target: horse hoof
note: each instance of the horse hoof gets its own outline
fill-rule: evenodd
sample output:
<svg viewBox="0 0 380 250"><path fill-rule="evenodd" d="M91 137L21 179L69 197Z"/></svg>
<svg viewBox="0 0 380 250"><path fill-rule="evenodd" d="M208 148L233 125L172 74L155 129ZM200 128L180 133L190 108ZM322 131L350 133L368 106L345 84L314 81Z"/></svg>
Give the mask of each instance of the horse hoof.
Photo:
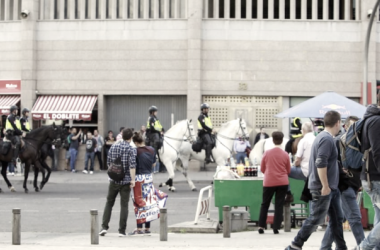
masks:
<svg viewBox="0 0 380 250"><path fill-rule="evenodd" d="M44 186L44 184L40 184L40 190L42 190Z"/></svg>
<svg viewBox="0 0 380 250"><path fill-rule="evenodd" d="M40 191L38 187L36 189L35 187L35 192L39 192Z"/></svg>
<svg viewBox="0 0 380 250"><path fill-rule="evenodd" d="M197 191L197 188L193 188L192 191Z"/></svg>
<svg viewBox="0 0 380 250"><path fill-rule="evenodd" d="M25 193L28 193L28 189L25 189Z"/></svg>
<svg viewBox="0 0 380 250"><path fill-rule="evenodd" d="M1 188L0 189L0 193L2 193L3 192Z"/></svg>
<svg viewBox="0 0 380 250"><path fill-rule="evenodd" d="M169 191L175 192L176 188L175 190L175 187L172 187L168 189L171 190Z"/></svg>
<svg viewBox="0 0 380 250"><path fill-rule="evenodd" d="M159 183L159 187L163 187L163 186L162 182L160 185Z"/></svg>
<svg viewBox="0 0 380 250"><path fill-rule="evenodd" d="M10 188L11 193L12 192L16 192L15 188L12 186Z"/></svg>

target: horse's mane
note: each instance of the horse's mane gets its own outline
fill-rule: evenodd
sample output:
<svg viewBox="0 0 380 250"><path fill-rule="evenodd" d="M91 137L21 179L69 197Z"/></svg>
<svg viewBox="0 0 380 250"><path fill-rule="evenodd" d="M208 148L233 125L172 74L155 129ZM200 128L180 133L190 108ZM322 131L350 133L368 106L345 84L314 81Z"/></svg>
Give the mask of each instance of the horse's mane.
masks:
<svg viewBox="0 0 380 250"><path fill-rule="evenodd" d="M42 127L31 130L32 131L26 134L26 138L30 137L36 134L38 134L44 130L48 129L46 128L51 128L51 126L46 126Z"/></svg>

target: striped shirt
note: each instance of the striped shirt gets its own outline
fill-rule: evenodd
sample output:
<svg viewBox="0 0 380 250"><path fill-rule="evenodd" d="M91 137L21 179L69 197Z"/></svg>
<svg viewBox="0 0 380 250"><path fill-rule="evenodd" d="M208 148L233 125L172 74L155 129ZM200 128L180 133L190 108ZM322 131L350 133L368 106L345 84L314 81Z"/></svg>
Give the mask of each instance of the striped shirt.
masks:
<svg viewBox="0 0 380 250"><path fill-rule="evenodd" d="M108 154L107 163L108 166L117 158L121 155L121 161L122 161L125 173L125 177L123 181L119 182L116 182L109 178L109 181L119 185L126 185L130 183L131 182L130 169L135 169L136 167L136 158L137 154L136 149L132 148L128 142L124 141L120 141L120 142L113 144L110 149Z"/></svg>

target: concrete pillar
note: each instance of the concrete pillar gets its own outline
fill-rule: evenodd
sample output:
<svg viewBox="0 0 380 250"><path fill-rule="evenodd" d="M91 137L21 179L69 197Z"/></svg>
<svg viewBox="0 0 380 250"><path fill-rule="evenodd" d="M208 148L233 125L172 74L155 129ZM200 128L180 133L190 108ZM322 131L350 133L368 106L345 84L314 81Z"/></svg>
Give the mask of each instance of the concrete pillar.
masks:
<svg viewBox="0 0 380 250"><path fill-rule="evenodd" d="M213 8L213 18L215 19L219 19L219 0L212 0L214 1Z"/></svg>
<svg viewBox="0 0 380 250"><path fill-rule="evenodd" d="M285 139L286 138L290 138L289 136L290 127L289 118L285 118L287 119L281 119L282 125L282 130L281 130L284 134ZM283 101L281 102L282 104L280 108L281 112L286 110L290 108L290 98L288 97L281 97L283 98L278 98Z"/></svg>
<svg viewBox="0 0 380 250"><path fill-rule="evenodd" d="M257 19L259 20L263 19L263 0L257 0Z"/></svg>
<svg viewBox="0 0 380 250"><path fill-rule="evenodd" d="M79 15L79 19L84 20L86 18L85 13L85 7L86 9L85 1L81 0L83 1L78 1Z"/></svg>
<svg viewBox="0 0 380 250"><path fill-rule="evenodd" d="M164 19L168 19L169 17L169 0L164 0Z"/></svg>
<svg viewBox="0 0 380 250"><path fill-rule="evenodd" d="M339 15L340 5L339 1L340 2L339 0L334 0L334 17L333 17L335 21L338 21L339 19Z"/></svg>
<svg viewBox="0 0 380 250"><path fill-rule="evenodd" d="M73 20L76 18L75 15L75 0L68 0L68 19Z"/></svg>
<svg viewBox="0 0 380 250"><path fill-rule="evenodd" d="M64 18L65 4L65 0L59 0L58 3L58 19L63 20Z"/></svg>
<svg viewBox="0 0 380 250"><path fill-rule="evenodd" d="M351 16L350 13L351 7L350 0L345 0L344 3L344 20L351 20Z"/></svg>
<svg viewBox="0 0 380 250"><path fill-rule="evenodd" d="M40 0L40 15L39 19L41 20L45 20L45 15L44 17L45 13L45 0ZM15 1L15 5L16 3L17 2L19 1Z"/></svg>
<svg viewBox="0 0 380 250"><path fill-rule="evenodd" d="M6 21L10 20L10 0L4 0L4 20Z"/></svg>
<svg viewBox="0 0 380 250"><path fill-rule="evenodd" d="M246 19L252 19L252 0L247 0L246 3Z"/></svg>
<svg viewBox="0 0 380 250"><path fill-rule="evenodd" d="M193 124L197 125L196 124L197 118L199 114L199 108L202 101L201 94L201 85L202 45L202 1L195 1L192 0L188 1L189 7L189 13L191 13L188 18L188 75L187 98L187 118L193 120Z"/></svg>
<svg viewBox="0 0 380 250"><path fill-rule="evenodd" d="M306 20L307 18L307 1L301 1L301 18L302 20Z"/></svg>
<svg viewBox="0 0 380 250"><path fill-rule="evenodd" d="M230 19L230 0L225 0L224 3L224 18L226 19Z"/></svg>
<svg viewBox="0 0 380 250"><path fill-rule="evenodd" d="M18 20L20 19L20 15L19 2L18 0L14 0L13 3L13 20ZM43 0L40 1L43 2ZM41 19L41 14L40 17Z"/></svg>
<svg viewBox="0 0 380 250"><path fill-rule="evenodd" d="M139 17L139 0L133 0L133 19L138 19Z"/></svg>
<svg viewBox="0 0 380 250"><path fill-rule="evenodd" d="M329 18L328 13L329 15L329 8L328 3L329 5L329 0L323 0L323 20L328 20Z"/></svg>
<svg viewBox="0 0 380 250"><path fill-rule="evenodd" d="M279 0L279 18L280 20L284 20L285 18L285 0Z"/></svg>
<svg viewBox="0 0 380 250"><path fill-rule="evenodd" d="M360 6L361 8L360 3L361 3L360 0L355 0L355 20L359 21L360 19ZM371 6L370 8L371 10L373 6Z"/></svg>
<svg viewBox="0 0 380 250"><path fill-rule="evenodd" d="M318 0L312 0L312 20L318 20Z"/></svg>
<svg viewBox="0 0 380 250"><path fill-rule="evenodd" d="M127 19L128 17L128 0L120 0L120 15L122 19ZM158 0L154 0L156 1Z"/></svg>
<svg viewBox="0 0 380 250"><path fill-rule="evenodd" d="M154 0L153 3L153 9L154 7L153 15L154 19L159 19L159 0Z"/></svg>
<svg viewBox="0 0 380 250"><path fill-rule="evenodd" d="M117 0L109 0L109 7L110 19L117 19Z"/></svg>
<svg viewBox="0 0 380 250"><path fill-rule="evenodd" d="M55 2L53 1L52 0L50 4L49 8L50 6L49 12L50 18L48 19L53 20L55 19Z"/></svg>
<svg viewBox="0 0 380 250"><path fill-rule="evenodd" d="M235 19L241 19L241 0L235 0Z"/></svg>
<svg viewBox="0 0 380 250"><path fill-rule="evenodd" d="M145 19L149 19L149 13L150 9L149 0L144 0L143 5L143 18Z"/></svg>
<svg viewBox="0 0 380 250"><path fill-rule="evenodd" d="M31 109L36 99L37 79L37 43L36 39L37 35L37 23L39 15L39 6L40 0L22 0L22 9L26 9L30 11L29 17L25 19L21 19L21 30L22 34L21 39L21 55L22 53L21 62L21 96L22 100L21 104L21 108L27 108Z"/></svg>
<svg viewBox="0 0 380 250"><path fill-rule="evenodd" d="M295 14L296 12L296 1L294 0L290 0L290 18L291 20L295 20L296 18ZM301 4L302 6L302 1Z"/></svg>
<svg viewBox="0 0 380 250"><path fill-rule="evenodd" d="M104 19L108 18L106 16L106 7L107 9L106 3L107 3L106 1L108 0L99 0L99 9L100 19ZM128 1L127 0L123 0L123 4L124 6L124 2Z"/></svg>
<svg viewBox="0 0 380 250"><path fill-rule="evenodd" d="M274 0L268 0L268 20L273 20L274 18Z"/></svg>
<svg viewBox="0 0 380 250"><path fill-rule="evenodd" d="M89 4L88 9L89 7L89 19L94 20L96 19L96 1L89 1L88 4Z"/></svg>

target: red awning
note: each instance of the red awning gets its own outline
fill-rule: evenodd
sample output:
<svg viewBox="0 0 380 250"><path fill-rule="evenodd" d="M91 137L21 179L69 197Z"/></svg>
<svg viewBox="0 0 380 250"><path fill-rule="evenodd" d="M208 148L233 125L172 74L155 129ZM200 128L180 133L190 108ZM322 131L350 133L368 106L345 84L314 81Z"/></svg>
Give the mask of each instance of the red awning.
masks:
<svg viewBox="0 0 380 250"><path fill-rule="evenodd" d="M33 107L32 112L32 118L35 120L51 119L52 120L91 120L92 111L95 105L97 100L97 96L89 95L49 95L45 96L39 96Z"/></svg>
<svg viewBox="0 0 380 250"><path fill-rule="evenodd" d="M8 115L10 112L10 106L15 105L21 100L21 99L20 95L0 95L0 115Z"/></svg>

